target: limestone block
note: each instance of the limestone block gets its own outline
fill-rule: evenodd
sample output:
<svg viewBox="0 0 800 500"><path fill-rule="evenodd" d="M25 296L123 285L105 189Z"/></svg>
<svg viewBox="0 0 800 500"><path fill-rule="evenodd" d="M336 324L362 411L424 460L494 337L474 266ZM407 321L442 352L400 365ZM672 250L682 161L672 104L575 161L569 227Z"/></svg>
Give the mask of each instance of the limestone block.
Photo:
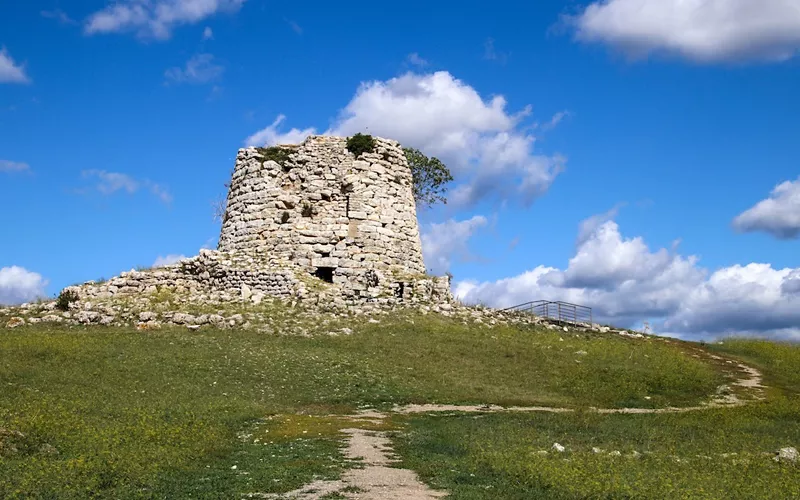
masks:
<svg viewBox="0 0 800 500"><path fill-rule="evenodd" d="M339 265L339 258L327 257L325 258L312 258L311 263L312 267L322 267L337 268Z"/></svg>

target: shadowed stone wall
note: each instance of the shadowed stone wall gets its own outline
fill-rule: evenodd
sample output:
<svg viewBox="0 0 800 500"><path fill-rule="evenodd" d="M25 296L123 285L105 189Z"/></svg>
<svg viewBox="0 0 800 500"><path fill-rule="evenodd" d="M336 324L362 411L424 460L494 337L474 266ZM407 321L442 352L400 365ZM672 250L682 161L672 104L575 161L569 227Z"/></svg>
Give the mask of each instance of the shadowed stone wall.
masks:
<svg viewBox="0 0 800 500"><path fill-rule="evenodd" d="M290 155L278 162L268 159L269 151L261 148L247 148L239 151L230 185L218 249L227 253L243 253L262 258L291 262L318 276L358 293L375 284L377 270L380 275L421 275L425 273L413 194L412 175L401 147L396 141L377 138L374 152L362 153L358 159L346 149L346 137L311 136L298 146L282 146Z"/></svg>

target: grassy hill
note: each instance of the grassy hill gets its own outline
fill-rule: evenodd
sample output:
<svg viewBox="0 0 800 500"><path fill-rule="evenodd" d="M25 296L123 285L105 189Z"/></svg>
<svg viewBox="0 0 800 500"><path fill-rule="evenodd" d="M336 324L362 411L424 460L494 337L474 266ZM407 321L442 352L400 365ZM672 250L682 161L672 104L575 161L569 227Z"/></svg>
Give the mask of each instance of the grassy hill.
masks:
<svg viewBox="0 0 800 500"><path fill-rule="evenodd" d="M796 346L741 340L708 347L655 337L639 339L613 334L563 332L529 327L467 325L441 316L400 313L371 320L363 319L303 337L234 330L168 328L150 331L121 328L30 325L0 332L0 498L240 498L244 495L287 492L316 479L335 479L354 464L341 453L349 416L365 407L383 411L388 417L370 425L390 434L402 466L418 472L425 483L448 492L452 498L577 498L596 497L786 498L800 495L799 465L773 460L775 450L800 444L800 350ZM745 400L754 396L734 383L743 376L740 360L760 369L769 388L760 400L744 405L684 412L628 414L600 413L594 409L700 407L724 393ZM570 412L403 412L394 410L413 403L556 407ZM306 326L321 323L309 316Z"/></svg>

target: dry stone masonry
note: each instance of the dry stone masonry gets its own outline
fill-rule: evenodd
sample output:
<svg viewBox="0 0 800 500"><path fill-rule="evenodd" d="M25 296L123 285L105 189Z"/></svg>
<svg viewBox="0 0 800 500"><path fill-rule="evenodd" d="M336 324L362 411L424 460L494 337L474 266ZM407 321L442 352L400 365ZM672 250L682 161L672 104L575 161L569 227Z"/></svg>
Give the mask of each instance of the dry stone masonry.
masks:
<svg viewBox="0 0 800 500"><path fill-rule="evenodd" d="M329 309L347 310L401 306L451 307L450 278L425 275L410 168L399 143L376 137L374 150L356 156L348 150L346 137L312 136L299 145L288 145L272 148L248 148L239 150L229 188L226 207L217 250L203 250L196 256L159 268L127 272L102 283L90 282L64 289L75 298L65 319L82 323L112 324L120 313L131 316L146 324L164 317L149 317L154 305L167 302L179 308L212 304L256 304L277 299ZM200 324L237 324L238 317L204 316ZM169 315L172 323L191 324L197 321Z"/></svg>
<svg viewBox="0 0 800 500"><path fill-rule="evenodd" d="M375 151L364 153L357 159L346 149L346 138L312 135L301 145L288 147L292 154L278 161L269 158L269 150L252 148L240 150L230 186L219 244L219 251L289 262L325 281L339 285L348 299L368 299L389 292L400 299L405 298L408 278L423 278L425 273L412 187L412 176L402 149L397 142L377 138Z"/></svg>

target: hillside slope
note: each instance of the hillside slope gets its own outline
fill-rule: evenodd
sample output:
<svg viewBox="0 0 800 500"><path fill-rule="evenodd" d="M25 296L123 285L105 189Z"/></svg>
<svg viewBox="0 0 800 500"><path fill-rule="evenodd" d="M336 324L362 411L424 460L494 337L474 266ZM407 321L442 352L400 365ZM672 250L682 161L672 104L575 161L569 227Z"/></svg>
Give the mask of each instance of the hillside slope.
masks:
<svg viewBox="0 0 800 500"><path fill-rule="evenodd" d="M0 497L226 498L290 492L316 480L341 487L328 492L328 498L374 498L368 483L335 483L348 476L359 455L348 454L356 435L379 441L382 454L393 441L403 463L396 465L376 454L379 467L418 472L425 483L455 498L527 498L540 494L559 497L693 495L714 497L713 487L732 481L746 493L792 492L797 467L759 455L800 443L800 426L790 416L800 408L796 395L798 382L787 365L800 366L793 347L753 350L748 342L714 347L714 352L693 344L654 337L637 338L612 333L556 331L536 326L481 325L435 315L398 312L371 318L320 318L273 307L263 314L280 322L280 332L296 328L303 336L206 327L200 330L176 327L142 331L124 327L28 325L0 332ZM738 384L752 375L742 363L728 358L738 356L763 370L770 390ZM549 411L500 411L483 405L549 407ZM745 455L747 462L720 458L724 452ZM625 408L634 409L639 414L603 414ZM751 470L764 480L746 481ZM565 447L563 454L552 449L555 442ZM715 467L697 467L703 459Z"/></svg>

